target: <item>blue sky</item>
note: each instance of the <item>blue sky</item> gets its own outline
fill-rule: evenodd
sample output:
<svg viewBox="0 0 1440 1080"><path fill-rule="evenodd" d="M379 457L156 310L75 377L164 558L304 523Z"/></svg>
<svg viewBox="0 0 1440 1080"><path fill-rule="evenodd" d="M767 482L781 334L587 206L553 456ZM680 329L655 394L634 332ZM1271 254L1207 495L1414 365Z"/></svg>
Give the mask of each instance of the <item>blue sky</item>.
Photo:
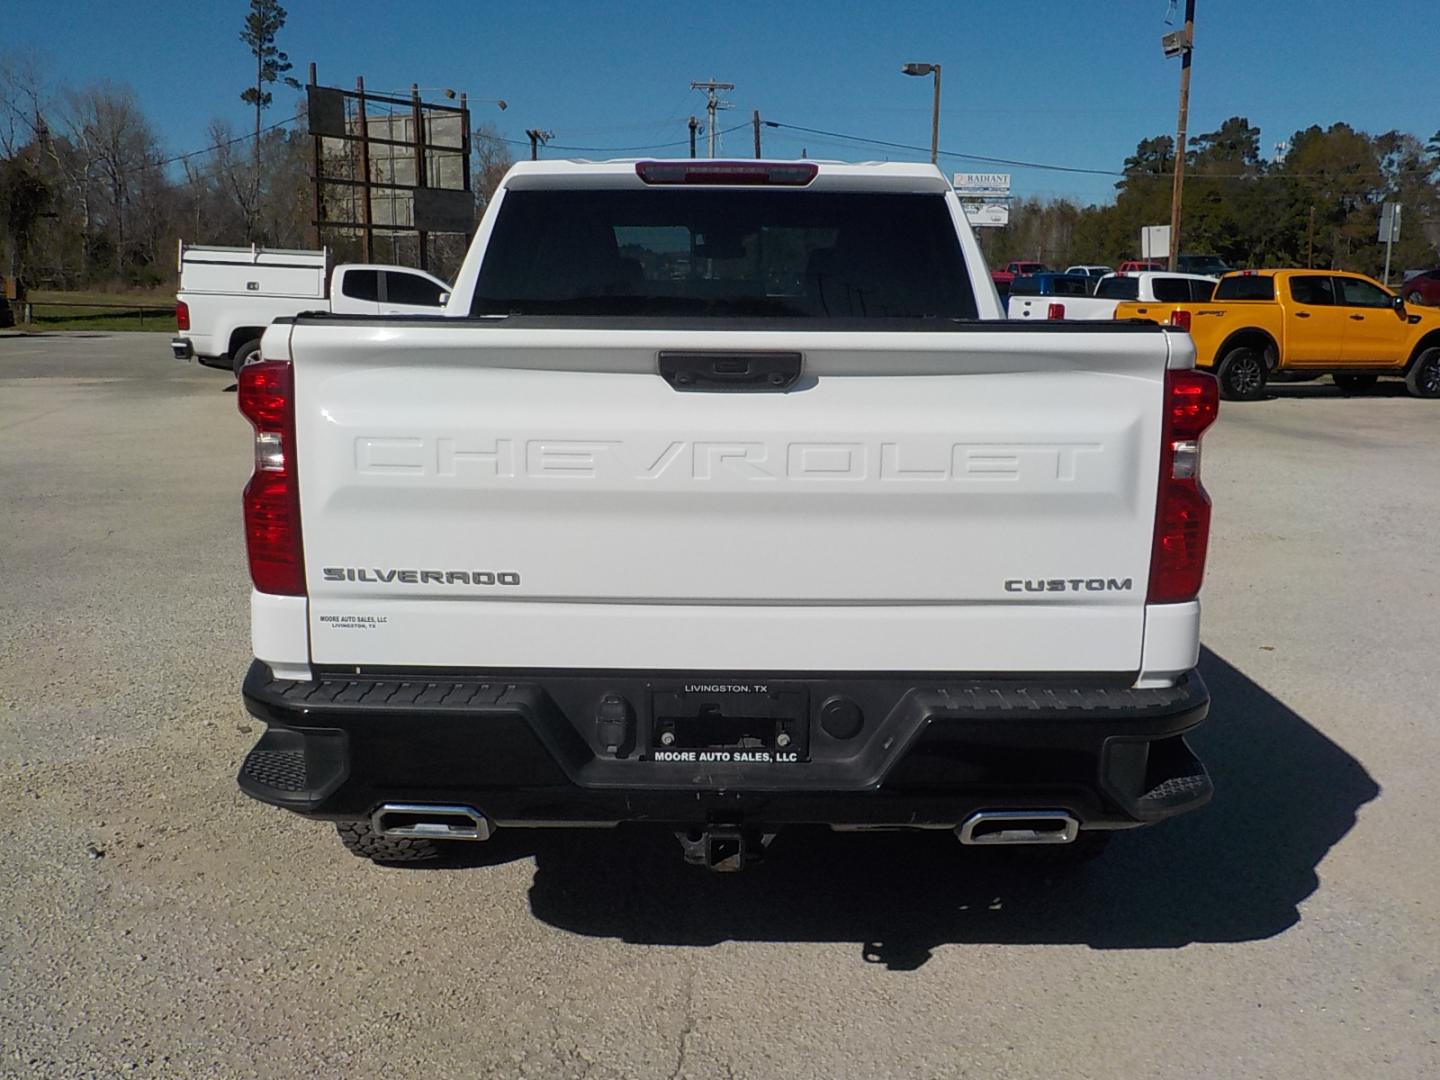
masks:
<svg viewBox="0 0 1440 1080"><path fill-rule="evenodd" d="M714 78L738 84L720 127L746 122L756 107L767 120L929 147L930 80L901 76L898 65L909 60L944 64L941 148L964 153L1113 171L1145 136L1174 131L1179 63L1160 54L1169 0L953 0L949 3L746 2L493 2L394 0L289 0L290 19L279 40L301 74L313 59L324 84L351 86L359 73L372 89L449 86L470 93L475 116L520 141L527 126L552 129L557 145L627 147L683 140L689 114L703 115L703 96L687 88L692 79ZM1304 3L1198 0L1190 133L1212 130L1230 115L1244 115L1261 128L1265 154L1299 128L1342 120L1373 133L1396 128L1427 138L1440 127L1440 100L1433 88L1436 0L1308 0ZM57 83L77 85L106 78L131 84L173 154L205 146L208 121L225 117L243 131L248 117L238 95L253 64L237 36L248 0L142 0L133 4L79 0L17 0L5 5L0 51L38 53ZM1016 193L1103 201L1112 195L1113 178L1011 167ZM922 159L929 155L866 147L766 128L766 155ZM281 87L267 122L293 115L296 94ZM748 128L727 137L721 149L741 157L751 150ZM1000 166L941 158L946 171L1002 171ZM506 98L506 112L477 99Z"/></svg>

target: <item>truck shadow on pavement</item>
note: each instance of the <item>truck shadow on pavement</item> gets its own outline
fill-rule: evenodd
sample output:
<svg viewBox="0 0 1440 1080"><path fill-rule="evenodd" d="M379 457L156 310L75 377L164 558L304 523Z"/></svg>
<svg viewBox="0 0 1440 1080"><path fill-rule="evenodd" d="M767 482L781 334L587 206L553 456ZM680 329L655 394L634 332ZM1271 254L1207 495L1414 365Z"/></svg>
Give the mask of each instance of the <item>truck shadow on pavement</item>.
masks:
<svg viewBox="0 0 1440 1080"><path fill-rule="evenodd" d="M654 830L541 833L505 832L473 854L475 863L534 857L537 868L529 897L536 917L571 932L641 943L705 946L729 940L856 942L865 961L904 971L921 967L939 946L961 943L1085 944L1098 949L1175 948L1194 942L1243 942L1273 937L1299 921L1298 905L1318 888L1318 862L1352 827L1358 810L1381 790L1358 761L1222 658L1206 649L1200 665L1216 704L1192 742L1216 779L1217 796L1209 807L1165 824L1117 835L1103 859L1078 869L1057 871L1017 850L999 852L962 848L949 833L833 834L824 830L782 832L764 863L739 875L714 875L684 864L674 838Z"/></svg>
<svg viewBox="0 0 1440 1080"><path fill-rule="evenodd" d="M1383 379L1374 386L1357 389L1343 389L1328 379L1313 381L1289 383L1283 382L1270 382L1265 390L1265 399L1357 398L1404 398L1410 396L1404 382L1398 379Z"/></svg>

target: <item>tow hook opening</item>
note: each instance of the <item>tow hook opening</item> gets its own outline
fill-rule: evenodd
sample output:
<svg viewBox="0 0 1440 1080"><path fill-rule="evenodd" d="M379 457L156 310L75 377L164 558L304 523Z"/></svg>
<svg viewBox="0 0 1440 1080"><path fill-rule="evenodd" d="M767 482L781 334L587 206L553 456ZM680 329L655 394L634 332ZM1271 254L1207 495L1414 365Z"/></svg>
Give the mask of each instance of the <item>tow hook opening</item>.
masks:
<svg viewBox="0 0 1440 1080"><path fill-rule="evenodd" d="M421 838L439 840L460 840L481 841L490 839L494 826L484 814L472 807L462 805L397 803L383 805L372 815L372 825L376 833L393 838Z"/></svg>
<svg viewBox="0 0 1440 1080"><path fill-rule="evenodd" d="M676 832L686 862L716 872L736 872L761 861L775 834L734 826L697 826Z"/></svg>
<svg viewBox="0 0 1440 1080"><path fill-rule="evenodd" d="M961 843L968 846L993 845L1012 845L1067 844L1075 841L1079 832L1079 822L1065 810L1036 810L1032 811L981 811L974 814L957 828L956 833Z"/></svg>

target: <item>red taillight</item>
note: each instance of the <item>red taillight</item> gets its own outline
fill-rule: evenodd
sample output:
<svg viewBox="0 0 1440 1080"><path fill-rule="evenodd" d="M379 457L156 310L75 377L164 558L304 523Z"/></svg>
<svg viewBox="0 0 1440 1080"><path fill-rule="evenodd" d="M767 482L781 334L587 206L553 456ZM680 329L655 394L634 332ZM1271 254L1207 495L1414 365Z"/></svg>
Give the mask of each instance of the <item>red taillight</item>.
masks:
<svg viewBox="0 0 1440 1080"><path fill-rule="evenodd" d="M1208 373L1192 369L1168 371L1166 379L1166 413L1164 418L1166 437L1172 439L1187 439L1198 440L1203 433L1217 418L1219 401L1217 380Z"/></svg>
<svg viewBox="0 0 1440 1080"><path fill-rule="evenodd" d="M1160 467L1148 603L1174 603L1192 600L1199 592L1203 577L1211 515L1211 502L1200 481L1200 438L1218 415L1218 385L1212 374L1191 370L1166 371Z"/></svg>
<svg viewBox="0 0 1440 1080"><path fill-rule="evenodd" d="M178 331L188 331L190 328L190 319L188 305L182 301L177 301L175 308L175 315Z"/></svg>
<svg viewBox="0 0 1440 1080"><path fill-rule="evenodd" d="M1048 304L1047 320L1063 320L1065 317L1065 305L1062 303L1052 303Z"/></svg>
<svg viewBox="0 0 1440 1080"><path fill-rule="evenodd" d="M238 382L238 406L254 428L255 467L243 497L245 528L250 569L255 588L264 594L305 595L305 588L295 450L295 422L292 367L289 362L265 360L242 367Z"/></svg>
<svg viewBox="0 0 1440 1080"><path fill-rule="evenodd" d="M810 162L793 163L730 161L688 161L642 161L635 164L636 173L642 182L652 185L743 185L806 186L818 175L818 166Z"/></svg>
<svg viewBox="0 0 1440 1080"><path fill-rule="evenodd" d="M262 361L242 367L236 394L240 411L256 428L256 433L283 433L284 426L293 421L293 386L292 367L288 361Z"/></svg>
<svg viewBox="0 0 1440 1080"><path fill-rule="evenodd" d="M1170 320L1170 324L1186 332L1191 331L1192 319L1192 313L1186 310L1176 310L1171 313Z"/></svg>

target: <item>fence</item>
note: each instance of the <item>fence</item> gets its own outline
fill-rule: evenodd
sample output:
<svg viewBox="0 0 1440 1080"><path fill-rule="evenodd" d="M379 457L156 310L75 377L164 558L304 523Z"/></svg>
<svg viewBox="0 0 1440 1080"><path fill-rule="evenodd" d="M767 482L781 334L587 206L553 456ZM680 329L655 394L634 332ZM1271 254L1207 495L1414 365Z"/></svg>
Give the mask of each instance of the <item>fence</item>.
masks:
<svg viewBox="0 0 1440 1080"><path fill-rule="evenodd" d="M175 310L173 305L165 306L135 303L111 303L80 301L35 300L12 303L19 322L30 325L53 324L60 328L69 323L119 321L138 317L139 327L144 329L147 318L151 319L156 330L164 329L167 322L173 328ZM71 313L50 314L45 309L72 309ZM36 317L36 309L41 309L41 314Z"/></svg>

